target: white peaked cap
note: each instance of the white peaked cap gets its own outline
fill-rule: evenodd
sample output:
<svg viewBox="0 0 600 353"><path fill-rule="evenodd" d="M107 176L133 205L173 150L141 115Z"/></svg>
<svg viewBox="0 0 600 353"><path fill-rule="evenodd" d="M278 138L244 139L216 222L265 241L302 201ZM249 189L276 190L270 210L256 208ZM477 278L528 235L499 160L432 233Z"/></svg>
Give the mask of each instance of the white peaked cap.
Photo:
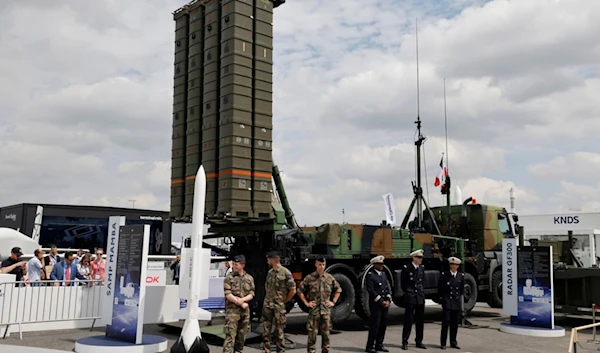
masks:
<svg viewBox="0 0 600 353"><path fill-rule="evenodd" d="M372 264L383 264L384 262L385 257L381 255L379 256L377 256L371 259L370 262Z"/></svg>
<svg viewBox="0 0 600 353"><path fill-rule="evenodd" d="M423 250L421 249L417 250L416 250L411 253L410 256L414 257L415 256L423 256Z"/></svg>
<svg viewBox="0 0 600 353"><path fill-rule="evenodd" d="M461 260L455 257L451 257L447 259L450 264L456 264L460 265L461 264Z"/></svg>

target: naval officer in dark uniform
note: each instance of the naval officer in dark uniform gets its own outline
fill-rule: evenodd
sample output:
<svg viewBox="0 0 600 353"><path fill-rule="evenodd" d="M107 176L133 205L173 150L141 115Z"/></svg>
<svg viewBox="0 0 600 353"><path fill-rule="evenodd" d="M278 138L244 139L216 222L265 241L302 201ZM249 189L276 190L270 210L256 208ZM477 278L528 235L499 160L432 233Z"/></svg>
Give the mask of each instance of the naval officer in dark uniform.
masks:
<svg viewBox="0 0 600 353"><path fill-rule="evenodd" d="M461 307L462 296L464 291L464 274L458 271L461 260L455 257L451 257L447 260L449 261L450 271L442 272L439 280L438 289L438 293L440 294L443 311L441 337L440 336L441 349L446 349L446 343L448 332L448 326L450 326L450 344L452 348L461 349L457 344L457 332L462 308Z"/></svg>
<svg viewBox="0 0 600 353"><path fill-rule="evenodd" d="M373 269L369 270L365 278L365 286L368 292L369 298L369 307L371 315L371 320L368 338L365 352L371 353L382 352L390 352L383 345L387 324L389 307L392 301L391 290L386 274L383 271L384 256L378 256L371 259L370 263L373 264Z"/></svg>
<svg viewBox="0 0 600 353"><path fill-rule="evenodd" d="M410 265L405 265L401 275L401 285L404 295L405 312L402 336L402 349L407 351L408 342L411 332L413 321L413 313L416 329L416 337L415 342L417 348L427 349L422 342L423 341L424 321L425 297L423 285L425 276L424 267L421 263L423 258L423 250L416 250L411 253L413 260Z"/></svg>

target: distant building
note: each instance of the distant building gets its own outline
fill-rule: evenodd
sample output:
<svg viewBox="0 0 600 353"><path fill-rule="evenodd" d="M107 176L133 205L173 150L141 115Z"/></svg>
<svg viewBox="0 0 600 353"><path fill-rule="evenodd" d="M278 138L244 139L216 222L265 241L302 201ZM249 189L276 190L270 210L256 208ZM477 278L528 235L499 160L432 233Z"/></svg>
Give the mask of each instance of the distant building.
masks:
<svg viewBox="0 0 600 353"><path fill-rule="evenodd" d="M41 206L42 216L39 239L39 243L43 247L53 244L60 248L71 248L76 249L85 248L91 251L98 247L106 248L108 229L108 217L113 216L126 216L126 225L145 224L150 224L149 254L154 255L164 254L168 256L171 252L171 224L168 212L151 210L107 207L25 203L0 208L0 227L6 227L15 229L29 236L33 234L37 207Z"/></svg>

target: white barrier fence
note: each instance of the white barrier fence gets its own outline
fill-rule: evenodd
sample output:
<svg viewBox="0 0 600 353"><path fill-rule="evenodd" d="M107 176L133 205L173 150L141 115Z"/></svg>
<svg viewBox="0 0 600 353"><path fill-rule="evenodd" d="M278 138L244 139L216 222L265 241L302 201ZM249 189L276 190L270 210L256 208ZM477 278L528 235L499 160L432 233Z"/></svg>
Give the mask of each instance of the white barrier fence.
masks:
<svg viewBox="0 0 600 353"><path fill-rule="evenodd" d="M102 318L102 286L96 283L100 281L79 281L77 286L54 286L54 281L33 282L28 285L24 282L14 282L15 276L8 274L0 274L0 337L5 337L12 333L19 333L21 340L24 332L43 331L66 329L105 327ZM168 277L168 271L162 270L149 270L148 274L151 279L159 278L160 280L147 282L144 312L144 324L154 324L167 323L179 321L175 314L180 308L179 289L177 285L165 285L164 277ZM220 311L223 304L217 301L223 301L223 277L210 277L209 284L209 298L204 301L203 307L210 311Z"/></svg>
<svg viewBox="0 0 600 353"><path fill-rule="evenodd" d="M22 340L23 325L29 325L30 330L43 330L43 326L54 326L56 322L69 322L85 320L90 321L92 328L101 315L101 281L74 281L74 286L55 286L55 281L43 281L30 283L11 281L1 281L0 286L0 330L5 338L10 331L11 326L17 326Z"/></svg>

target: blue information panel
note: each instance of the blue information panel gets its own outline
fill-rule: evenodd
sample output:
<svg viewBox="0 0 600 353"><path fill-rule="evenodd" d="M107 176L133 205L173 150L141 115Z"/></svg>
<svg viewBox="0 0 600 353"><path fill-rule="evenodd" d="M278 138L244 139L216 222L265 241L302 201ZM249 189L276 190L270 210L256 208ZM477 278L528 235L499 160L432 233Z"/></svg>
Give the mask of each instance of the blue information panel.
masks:
<svg viewBox="0 0 600 353"><path fill-rule="evenodd" d="M149 225L133 225L131 226L121 226L118 243L115 277L115 283L112 313L112 324L106 326L106 336L112 338L137 344L142 343L143 315L145 291L145 281L147 262L149 231Z"/></svg>
<svg viewBox="0 0 600 353"><path fill-rule="evenodd" d="M511 324L516 325L554 329L553 284L552 247L543 247L521 246L517 248L518 297L518 316L511 316Z"/></svg>

